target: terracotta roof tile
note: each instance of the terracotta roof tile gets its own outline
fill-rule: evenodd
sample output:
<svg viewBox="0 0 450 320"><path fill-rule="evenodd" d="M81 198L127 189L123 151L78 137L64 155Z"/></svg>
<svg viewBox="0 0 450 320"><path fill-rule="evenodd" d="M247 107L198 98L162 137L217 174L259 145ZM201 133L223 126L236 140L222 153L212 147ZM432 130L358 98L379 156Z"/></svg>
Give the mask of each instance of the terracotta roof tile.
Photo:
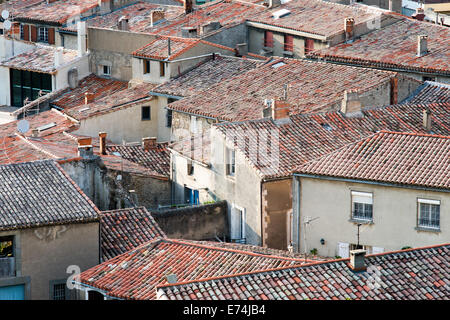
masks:
<svg viewBox="0 0 450 320"><path fill-rule="evenodd" d="M262 118L262 111L264 107L264 99L282 98L284 86L289 85L287 102L292 106L291 113L322 112L336 110L340 105L345 90L357 90L364 91L387 82L396 75L395 73L326 63L292 59L278 59L259 66L249 71L212 85L206 90L199 92L194 96L171 103L169 107L174 110L187 112L229 121L239 121ZM220 100L220 107L216 104Z"/></svg>
<svg viewBox="0 0 450 320"><path fill-rule="evenodd" d="M446 103L450 102L450 85L448 84L441 83L429 81L426 81L423 85L418 88L414 94L402 103L418 104L439 103Z"/></svg>
<svg viewBox="0 0 450 320"><path fill-rule="evenodd" d="M331 61L343 62L357 65L408 70L449 75L450 71L450 32L449 28L430 23L420 21L407 18L403 18L402 20L362 36L351 43L342 44L309 53L309 57L319 57ZM427 43L428 53L420 57L417 56L417 37L420 35L428 35Z"/></svg>
<svg viewBox="0 0 450 320"><path fill-rule="evenodd" d="M126 299L134 299L143 300L156 298L156 292L155 287L158 285L167 284L166 275L175 274L179 281L185 281L258 270L264 270L284 266L292 266L304 263L304 259L298 259L264 255L251 252L218 247L179 240L161 239L151 241L88 270L81 274L81 283L97 288L104 292L109 296Z"/></svg>
<svg viewBox="0 0 450 320"><path fill-rule="evenodd" d="M445 136L382 131L367 138L341 148L323 157L304 164L296 170L298 173L374 181L406 185L412 185L437 188L450 189L450 136Z"/></svg>
<svg viewBox="0 0 450 320"><path fill-rule="evenodd" d="M358 300L380 299L385 300L421 300L436 299L449 300L450 276L449 260L450 252L450 244L444 244L431 247L365 256L367 271L353 272L348 265L349 259L343 259L332 261L315 263L297 267L282 267L271 271L251 272L240 275L231 275L208 280L194 281L169 285L162 284L158 286L162 299L177 300L193 299L197 300L212 299L224 300L224 297L239 295L240 299L264 299L264 292L270 292L269 298L275 300L286 300L293 296L297 299ZM296 277L309 281L315 290L308 295L296 295L306 289L307 285L303 282L291 281ZM409 279L407 273L418 268L423 271L419 282ZM443 282L443 286L435 286L434 274L439 274ZM196 296L191 296L192 289L202 286L203 290L197 292ZM326 280L317 279L323 275L335 284L331 288Z"/></svg>
<svg viewBox="0 0 450 320"><path fill-rule="evenodd" d="M98 100L111 95L117 92L128 88L128 83L125 81L121 81L99 77L93 74L91 74L80 81L78 85L75 89L67 89L65 93L60 96L56 99L51 101L51 104L64 109L68 109L85 104L85 93L89 93L93 94L93 99Z"/></svg>
<svg viewBox="0 0 450 320"><path fill-rule="evenodd" d="M101 234L100 234L102 261L105 261L152 240L159 237L166 238L165 234L161 229L155 220L145 207L138 207L134 208L120 209L100 212L100 226Z"/></svg>

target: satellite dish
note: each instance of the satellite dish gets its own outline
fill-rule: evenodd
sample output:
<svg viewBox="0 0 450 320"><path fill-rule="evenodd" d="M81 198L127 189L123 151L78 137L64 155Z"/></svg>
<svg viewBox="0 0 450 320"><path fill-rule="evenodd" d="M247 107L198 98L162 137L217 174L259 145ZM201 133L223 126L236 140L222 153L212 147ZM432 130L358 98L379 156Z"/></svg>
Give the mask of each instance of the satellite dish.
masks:
<svg viewBox="0 0 450 320"><path fill-rule="evenodd" d="M29 131L30 127L30 125L28 121L26 120L22 120L18 122L17 127L18 131L23 134Z"/></svg>
<svg viewBox="0 0 450 320"><path fill-rule="evenodd" d="M3 24L3 28L6 30L10 30L12 26L11 21L7 20L5 20Z"/></svg>
<svg viewBox="0 0 450 320"><path fill-rule="evenodd" d="M10 14L8 10L3 10L1 14L2 18L5 20L7 20L9 18Z"/></svg>

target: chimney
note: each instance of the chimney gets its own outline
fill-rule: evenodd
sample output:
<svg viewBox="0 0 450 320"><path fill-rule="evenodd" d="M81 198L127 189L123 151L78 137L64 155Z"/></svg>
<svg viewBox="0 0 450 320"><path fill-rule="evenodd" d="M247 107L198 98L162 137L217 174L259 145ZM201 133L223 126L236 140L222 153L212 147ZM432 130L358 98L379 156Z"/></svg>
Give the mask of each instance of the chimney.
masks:
<svg viewBox="0 0 450 320"><path fill-rule="evenodd" d="M63 47L58 47L54 53L54 64L55 68L57 68L62 65L64 61L63 56Z"/></svg>
<svg viewBox="0 0 450 320"><path fill-rule="evenodd" d="M424 10L424 9L420 7L416 9L416 13L414 13L411 17L420 21L423 21L425 17Z"/></svg>
<svg viewBox="0 0 450 320"><path fill-rule="evenodd" d="M265 3L268 7L270 10L270 8L274 8L280 6L281 4L281 0L267 0L267 2Z"/></svg>
<svg viewBox="0 0 450 320"><path fill-rule="evenodd" d="M420 35L418 36L417 45L417 56L419 57L423 56L428 53L427 46L427 40L428 36L426 35Z"/></svg>
<svg viewBox="0 0 450 320"><path fill-rule="evenodd" d="M278 99L275 99L273 103L272 104L272 119L275 120L285 119L289 117L290 110L291 106L287 101Z"/></svg>
<svg viewBox="0 0 450 320"><path fill-rule="evenodd" d="M350 91L352 90L345 90L343 99L341 103L341 111L344 115L348 116L352 114L360 112L362 108L362 105L357 91L356 90Z"/></svg>
<svg viewBox="0 0 450 320"><path fill-rule="evenodd" d="M78 21L77 26L77 43L78 57L81 57L85 55L87 51L86 38L87 33L86 28L86 22L84 21Z"/></svg>
<svg viewBox="0 0 450 320"><path fill-rule="evenodd" d="M92 144L92 138L90 137L86 137L88 138L78 138L78 156L83 158L84 159L90 159L94 158L94 156Z"/></svg>
<svg viewBox="0 0 450 320"><path fill-rule="evenodd" d="M156 147L156 137L145 137L147 138L142 138L142 144L143 148L145 151L149 151L151 149L155 149Z"/></svg>
<svg viewBox="0 0 450 320"><path fill-rule="evenodd" d="M192 12L193 10L193 0L184 0L184 4L185 14L188 14Z"/></svg>
<svg viewBox="0 0 450 320"><path fill-rule="evenodd" d="M344 23L344 27L345 39L346 43L347 41L351 41L353 39L354 31L354 22L355 24L354 18L345 18Z"/></svg>
<svg viewBox="0 0 450 320"><path fill-rule="evenodd" d="M240 57L245 56L248 54L248 47L247 43L239 43L241 44L236 44L236 56Z"/></svg>
<svg viewBox="0 0 450 320"><path fill-rule="evenodd" d="M118 24L118 29L122 31L128 31L129 29L129 21L127 17L125 16L123 16L119 19Z"/></svg>
<svg viewBox="0 0 450 320"><path fill-rule="evenodd" d="M388 9L388 10L392 12L393 10L393 0L389 0Z"/></svg>
<svg viewBox="0 0 450 320"><path fill-rule="evenodd" d="M195 27L182 27L181 29L181 33L183 38L193 38L197 37L197 28Z"/></svg>
<svg viewBox="0 0 450 320"><path fill-rule="evenodd" d="M85 105L89 104L90 103L94 100L94 94L90 92L86 92L85 95Z"/></svg>
<svg viewBox="0 0 450 320"><path fill-rule="evenodd" d="M359 250L354 250L350 251L350 268L354 271L365 271L366 269L365 259L366 251L361 249L357 249Z"/></svg>
<svg viewBox="0 0 450 320"><path fill-rule="evenodd" d="M427 108L423 110L423 127L425 131L430 131L431 129L432 123L431 114L431 110Z"/></svg>
<svg viewBox="0 0 450 320"><path fill-rule="evenodd" d="M106 139L107 133L103 132L99 132L99 136L100 150L100 154L102 155L106 155Z"/></svg>
<svg viewBox="0 0 450 320"><path fill-rule="evenodd" d="M201 34L206 34L212 31L220 29L221 25L221 23L217 21L211 21L201 26Z"/></svg>
<svg viewBox="0 0 450 320"><path fill-rule="evenodd" d="M39 130L37 129L32 129L32 137L36 137L35 138L39 137Z"/></svg>

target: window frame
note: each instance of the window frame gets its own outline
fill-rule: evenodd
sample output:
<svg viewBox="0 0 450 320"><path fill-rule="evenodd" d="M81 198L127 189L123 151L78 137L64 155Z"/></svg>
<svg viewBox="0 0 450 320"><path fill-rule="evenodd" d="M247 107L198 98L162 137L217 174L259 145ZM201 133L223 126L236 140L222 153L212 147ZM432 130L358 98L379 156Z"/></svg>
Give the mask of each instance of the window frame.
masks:
<svg viewBox="0 0 450 320"><path fill-rule="evenodd" d="M264 47L271 48L275 47L274 46L274 42L273 39L274 35L272 31L265 30L264 33Z"/></svg>
<svg viewBox="0 0 450 320"><path fill-rule="evenodd" d="M38 27L38 42L47 43L49 43L49 32L48 27ZM41 30L43 30L43 35L41 35Z"/></svg>
<svg viewBox="0 0 450 320"><path fill-rule="evenodd" d="M163 77L165 77L166 73L166 69L165 62L161 61L160 62L160 75L161 79Z"/></svg>
<svg viewBox="0 0 450 320"><path fill-rule="evenodd" d="M59 279L61 280L50 280L49 284L50 296L49 295L50 300L69 300L70 295L70 291L68 287L67 286L67 280L63 279ZM64 299L55 299L55 286L57 286L58 285L64 285Z"/></svg>
<svg viewBox="0 0 450 320"><path fill-rule="evenodd" d="M417 228L422 229L426 229L431 230L440 231L441 225L440 216L441 202L440 200L436 200L423 198L417 198ZM438 224L437 226L433 225L430 224L426 225L421 224L422 209L421 211L422 204L423 205L427 205L429 206L428 215L428 220L431 221L433 220L431 215L433 214L432 211L432 206L437 206L438 210L437 211L437 218Z"/></svg>
<svg viewBox="0 0 450 320"><path fill-rule="evenodd" d="M141 106L141 121L151 121L151 106ZM148 107L148 117L144 117L144 110L147 110Z"/></svg>
<svg viewBox="0 0 450 320"><path fill-rule="evenodd" d="M112 70L111 66L107 65L102 65L102 74L105 76L111 76L111 70L112 72L111 68ZM105 67L107 71L106 73L105 71Z"/></svg>
<svg viewBox="0 0 450 320"><path fill-rule="evenodd" d="M226 164L226 175L229 177L235 177L236 173L236 152L234 148L225 147L225 152L226 152L225 156Z"/></svg>
<svg viewBox="0 0 450 320"><path fill-rule="evenodd" d="M291 52L293 52L294 44L294 36L289 34L284 34L284 51Z"/></svg>
<svg viewBox="0 0 450 320"><path fill-rule="evenodd" d="M361 191L351 190L351 219L352 221L365 222L373 222L373 193L371 192L367 192ZM355 211L355 206L356 202L358 204L363 204L363 211L364 215L360 216L355 215L356 209ZM370 203L366 202L356 201L355 197L365 198L369 198L371 199ZM365 214L367 209L365 205L370 205L370 219L369 216Z"/></svg>
<svg viewBox="0 0 450 320"><path fill-rule="evenodd" d="M143 74L150 74L151 72L151 61L149 60L143 60Z"/></svg>

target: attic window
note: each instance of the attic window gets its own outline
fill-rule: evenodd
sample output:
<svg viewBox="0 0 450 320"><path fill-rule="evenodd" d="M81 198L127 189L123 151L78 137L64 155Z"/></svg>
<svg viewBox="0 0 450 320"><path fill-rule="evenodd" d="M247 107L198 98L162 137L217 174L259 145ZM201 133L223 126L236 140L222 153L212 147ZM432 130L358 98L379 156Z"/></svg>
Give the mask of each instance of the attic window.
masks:
<svg viewBox="0 0 450 320"><path fill-rule="evenodd" d="M278 68L287 64L283 62L279 62L274 64L273 63L272 68Z"/></svg>
<svg viewBox="0 0 450 320"><path fill-rule="evenodd" d="M44 131L51 128L56 126L56 123L54 122L47 124L37 128L37 129L39 132Z"/></svg>
<svg viewBox="0 0 450 320"><path fill-rule="evenodd" d="M290 11L286 9L282 9L280 10L279 10L273 13L272 15L274 19L278 19L283 17L291 13L290 12Z"/></svg>

